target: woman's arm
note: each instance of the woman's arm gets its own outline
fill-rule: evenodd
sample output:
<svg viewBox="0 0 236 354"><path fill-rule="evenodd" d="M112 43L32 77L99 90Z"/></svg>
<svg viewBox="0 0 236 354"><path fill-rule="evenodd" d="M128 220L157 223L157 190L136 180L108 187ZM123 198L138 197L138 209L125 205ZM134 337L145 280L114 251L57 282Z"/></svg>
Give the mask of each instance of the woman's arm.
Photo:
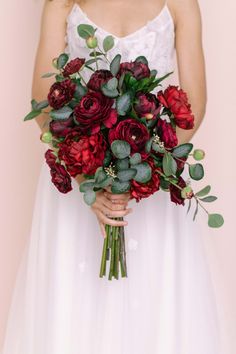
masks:
<svg viewBox="0 0 236 354"><path fill-rule="evenodd" d="M205 63L202 42L202 26L200 9L197 0L171 0L176 24L176 50L180 87L187 93L195 119L195 127L190 130L184 130L177 127L177 134L180 144L189 142L199 127L204 117L205 113L207 98L205 67Z"/></svg>

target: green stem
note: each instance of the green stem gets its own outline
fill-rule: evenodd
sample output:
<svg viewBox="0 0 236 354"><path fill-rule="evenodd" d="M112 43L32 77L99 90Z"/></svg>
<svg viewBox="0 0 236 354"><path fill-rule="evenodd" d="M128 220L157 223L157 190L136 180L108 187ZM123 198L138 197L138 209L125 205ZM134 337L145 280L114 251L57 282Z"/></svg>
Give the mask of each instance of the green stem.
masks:
<svg viewBox="0 0 236 354"><path fill-rule="evenodd" d="M101 262L100 272L99 276L102 277L106 274L106 254L107 246L108 238L108 234L104 240L103 245L102 259ZM107 232L107 227L106 230Z"/></svg>
<svg viewBox="0 0 236 354"><path fill-rule="evenodd" d="M115 253L114 255L115 249L115 227L112 227L112 241L111 254L110 267L109 276L109 280L112 280L112 277L114 273L114 257Z"/></svg>
<svg viewBox="0 0 236 354"><path fill-rule="evenodd" d="M98 63L97 58L96 49L93 50L95 59L96 66L96 70L98 70Z"/></svg>
<svg viewBox="0 0 236 354"><path fill-rule="evenodd" d="M81 74L78 72L78 74L81 79L85 85L86 87L87 85L87 84Z"/></svg>

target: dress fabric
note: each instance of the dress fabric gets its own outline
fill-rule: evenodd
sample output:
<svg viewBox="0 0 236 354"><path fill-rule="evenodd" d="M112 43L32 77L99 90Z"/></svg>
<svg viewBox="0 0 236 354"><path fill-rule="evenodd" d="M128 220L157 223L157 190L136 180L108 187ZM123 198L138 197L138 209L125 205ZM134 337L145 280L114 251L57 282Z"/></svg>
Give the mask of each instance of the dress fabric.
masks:
<svg viewBox="0 0 236 354"><path fill-rule="evenodd" d="M128 225L125 229L128 277L110 281L106 278L99 277L103 240L95 215L85 203L75 180L72 181L73 191L63 196L52 184L48 166L43 161L38 182L30 236L27 242L18 273L11 304L2 354L217 354L221 354L219 323L214 291L204 247L199 219L206 216L201 212L193 223L192 218L193 210L186 216L187 204L181 206L173 204L168 193L161 191L138 203L133 200L129 203L134 212L127 216ZM140 55L146 55L151 69L157 69L160 76L174 70L175 40L174 21L166 4L159 15L135 32L122 38L115 36L115 46L108 54L108 59L121 52L123 62L133 60ZM81 23L94 24L78 5L74 5L67 19L66 50L72 59L78 56L88 58L88 50L83 39L77 35L77 26ZM110 33L97 26L96 34L101 45L103 38ZM163 88L169 83L166 79ZM186 169L183 174L188 177Z"/></svg>

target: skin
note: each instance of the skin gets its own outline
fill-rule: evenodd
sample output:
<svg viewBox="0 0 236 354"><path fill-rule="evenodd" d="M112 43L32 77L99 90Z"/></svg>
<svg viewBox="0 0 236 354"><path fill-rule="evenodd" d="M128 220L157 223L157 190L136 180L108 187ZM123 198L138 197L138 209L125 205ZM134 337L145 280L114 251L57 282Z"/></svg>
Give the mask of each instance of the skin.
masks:
<svg viewBox="0 0 236 354"><path fill-rule="evenodd" d="M177 127L178 144L189 142L198 129L204 117L207 99L205 65L202 41L202 31L201 14L197 0L168 0L168 6L174 21L175 29L175 42L179 81L180 87L187 93L195 119L195 127L190 130L183 130ZM79 1L79 5L92 21L107 31L119 37L124 37L140 28L160 13L165 3L163 0L118 0L85 0ZM41 23L41 31L35 63L32 88L32 97L39 101L45 98L54 79L41 80L42 73L51 72L51 61L65 50L66 19L74 3L63 0L45 0ZM109 189L97 192L96 202L90 207L97 217L102 234L105 238L105 224L114 225L127 225L127 221L121 222L113 220L104 214L108 214L111 217L120 217L128 215L133 210L127 206L130 199L129 193L114 196ZM35 119L42 133L48 130L48 114L43 114ZM135 13L131 22L128 16L124 16L124 13ZM83 175L78 175L76 179L79 185L83 179ZM110 16L104 16L105 11Z"/></svg>

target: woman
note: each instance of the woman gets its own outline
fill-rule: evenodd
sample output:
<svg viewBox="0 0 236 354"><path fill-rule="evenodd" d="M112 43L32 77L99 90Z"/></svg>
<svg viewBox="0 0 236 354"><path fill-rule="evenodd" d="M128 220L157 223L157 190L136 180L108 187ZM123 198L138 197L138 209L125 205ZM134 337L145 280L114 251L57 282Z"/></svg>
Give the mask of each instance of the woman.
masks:
<svg viewBox="0 0 236 354"><path fill-rule="evenodd" d="M161 191L137 204L129 198L129 194L113 195L108 191L98 192L96 203L90 208L85 205L77 186L83 179L79 175L73 182L73 191L62 196L51 183L48 166L43 163L38 186L31 235L19 272L11 308L3 354L144 354L220 354L220 346L216 307L211 280L197 221L193 222L191 216L186 217L186 208L170 203L168 194ZM201 35L201 18L197 0L169 0L168 4L160 0L139 1L129 0L90 0L67 4L62 0L46 0L43 13L41 35L35 65L32 96L38 100L44 99L48 92L51 81L41 79L42 73L51 71L51 60L65 50L72 57L88 57L88 51L83 40L79 38L76 29L79 23L88 23L97 27L96 35L100 41L108 34L114 35L115 45L108 55L122 54L122 61L130 61L140 55L146 56L152 69L156 68L161 76L174 69L174 54L176 53L180 86L188 93L195 117L195 130L177 130L179 143L189 142L204 118L206 102L206 86L204 60ZM104 224L125 225L127 248L128 278L110 281L98 277L103 239L98 237L99 232L98 223L104 236ZM42 133L47 130L47 116L42 115L36 119ZM113 221L111 217L127 216L124 222Z"/></svg>

